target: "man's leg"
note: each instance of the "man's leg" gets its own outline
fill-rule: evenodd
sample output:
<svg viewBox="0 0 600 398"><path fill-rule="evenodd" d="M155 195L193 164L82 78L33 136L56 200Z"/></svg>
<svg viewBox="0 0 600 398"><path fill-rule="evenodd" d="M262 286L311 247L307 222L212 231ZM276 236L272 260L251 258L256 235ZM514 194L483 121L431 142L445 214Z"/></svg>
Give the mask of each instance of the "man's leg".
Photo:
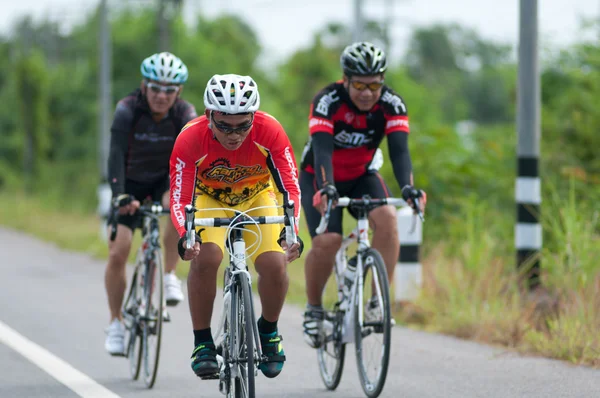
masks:
<svg viewBox="0 0 600 398"><path fill-rule="evenodd" d="M194 348L191 358L191 366L196 375L201 377L218 373L218 365L216 357L216 350L210 326L217 286L217 276L219 267L223 257L226 230L222 228L206 228L202 233L203 242L199 255L191 263L187 281L189 305L194 337ZM194 206L198 209L217 208L224 207L221 203L205 195L199 195ZM203 211L196 214L196 217L228 217L225 211Z"/></svg>
<svg viewBox="0 0 600 398"><path fill-rule="evenodd" d="M303 336L309 346L316 348L320 346L322 323L324 316L322 305L322 294L334 265L335 255L341 244L342 238L341 234L342 226L342 209L334 209L331 213L327 233L316 236L315 231L320 222L322 216L313 206L312 200L315 193L314 176L303 171L300 180L302 195L302 205L304 214L312 240L312 245L306 256L305 265L305 280L307 300L307 305L303 325L304 331Z"/></svg>
<svg viewBox="0 0 600 398"><path fill-rule="evenodd" d="M110 313L110 324L107 330L107 336L105 342L105 349L112 355L118 355L123 353L125 349L124 344L125 331L122 321L121 309L127 284L125 269L131 246L132 238L132 230L128 227L124 225L118 224L116 237L114 241L109 241L109 257L105 272L105 285ZM108 234L110 237L110 228Z"/></svg>
<svg viewBox="0 0 600 398"><path fill-rule="evenodd" d="M255 266L258 274L258 292L260 297L262 309L262 315L258 321L258 326L262 350L264 355L269 359L269 362L261 363L259 368L266 377L271 378L278 376L282 370L285 359L285 354L281 343L282 338L278 333L277 323L284 303L289 284L289 280L286 268L285 258L283 253L279 251L271 251L262 253L258 256L255 262Z"/></svg>
<svg viewBox="0 0 600 398"><path fill-rule="evenodd" d="M189 305L194 335L194 350L192 354L192 368L198 377L218 373L218 364L216 358L216 351L210 327L217 284L217 274L223 255L221 248L216 243L203 243L199 256L192 260L187 281Z"/></svg>
<svg viewBox="0 0 600 398"><path fill-rule="evenodd" d="M382 206L371 211L369 215L369 220L370 226L373 231L372 247L380 253L384 261L386 268L390 285L393 281L394 272L399 256L400 244L398 235L396 209L392 206Z"/></svg>
<svg viewBox="0 0 600 398"><path fill-rule="evenodd" d="M305 264L305 279L308 304L314 306L322 306L322 294L328 280L332 272L334 264L336 251L340 248L342 240L342 235L335 233L326 233L313 238L311 248L307 254Z"/></svg>
<svg viewBox="0 0 600 398"><path fill-rule="evenodd" d="M166 224L163 235L163 242L165 257L165 274L164 278L165 290L165 299L168 306L175 306L185 298L182 291L182 282L176 277L176 268L179 258L177 250L177 244L179 239L179 235L170 218L166 220ZM162 203L163 207L168 208L169 206L169 191L167 191L163 194Z"/></svg>

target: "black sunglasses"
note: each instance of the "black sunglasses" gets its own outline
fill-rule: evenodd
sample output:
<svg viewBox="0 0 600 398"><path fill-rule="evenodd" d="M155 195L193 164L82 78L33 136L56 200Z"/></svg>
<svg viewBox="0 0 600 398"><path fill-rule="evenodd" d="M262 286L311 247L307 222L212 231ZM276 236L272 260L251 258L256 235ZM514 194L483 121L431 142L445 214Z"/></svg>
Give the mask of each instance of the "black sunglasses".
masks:
<svg viewBox="0 0 600 398"><path fill-rule="evenodd" d="M252 127L254 117L253 114L251 120L247 123L241 126L235 127L231 127L230 125L221 123L216 121L211 111L211 118L212 122L217 129L226 134L232 134L236 133L240 134L244 133Z"/></svg>

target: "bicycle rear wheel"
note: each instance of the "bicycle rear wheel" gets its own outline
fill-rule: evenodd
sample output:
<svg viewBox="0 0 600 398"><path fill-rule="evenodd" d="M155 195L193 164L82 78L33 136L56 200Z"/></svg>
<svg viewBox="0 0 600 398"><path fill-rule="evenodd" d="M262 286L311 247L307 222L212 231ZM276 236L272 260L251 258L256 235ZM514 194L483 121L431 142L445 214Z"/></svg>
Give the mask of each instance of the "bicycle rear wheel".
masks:
<svg viewBox="0 0 600 398"><path fill-rule="evenodd" d="M325 316L323 322L322 344L317 350L317 356L321 378L327 389L331 390L335 390L340 383L343 372L346 344L342 342L342 332L344 313L339 308L337 301L338 287L337 278L331 277L324 290L323 301L323 306L325 310Z"/></svg>
<svg viewBox="0 0 600 398"><path fill-rule="evenodd" d="M232 346L234 351L232 354L233 363L237 371L237 375L234 380L233 387L233 396L236 398L255 398L255 372L254 341L253 330L254 330L251 300L250 285L246 275L243 273L237 274L238 282L235 289L236 298L232 303L232 317L236 318L233 331Z"/></svg>
<svg viewBox="0 0 600 398"><path fill-rule="evenodd" d="M389 288L387 273L382 257L375 249L369 249L362 255L364 274L362 289L358 289L354 309L356 355L359 378L364 392L370 398L374 398L379 396L385 384L389 363L391 336L391 322Z"/></svg>
<svg viewBox="0 0 600 398"><path fill-rule="evenodd" d="M160 354L164 305L163 296L163 275L162 252L160 249L154 249L147 258L145 278L144 279L145 315L142 319L143 373L145 383L148 388L152 388L156 380Z"/></svg>
<svg viewBox="0 0 600 398"><path fill-rule="evenodd" d="M127 340L126 352L129 362L130 374L133 380L137 380L139 377L142 354L141 332L139 322L139 308L141 301L141 296L142 292L140 288L139 281L140 276L138 272L138 266L134 271L128 293L123 304L122 314L126 328L126 342Z"/></svg>

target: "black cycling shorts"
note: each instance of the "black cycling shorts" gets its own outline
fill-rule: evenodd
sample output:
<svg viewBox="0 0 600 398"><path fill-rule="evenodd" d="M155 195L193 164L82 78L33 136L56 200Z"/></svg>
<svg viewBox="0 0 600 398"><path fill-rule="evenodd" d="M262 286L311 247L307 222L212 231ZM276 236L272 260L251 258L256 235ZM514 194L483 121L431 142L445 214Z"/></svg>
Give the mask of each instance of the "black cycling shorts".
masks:
<svg viewBox="0 0 600 398"><path fill-rule="evenodd" d="M360 198L365 195L369 195L372 198L381 198L390 197L390 190L380 174L376 172L369 172L354 180L350 181L339 182L335 184L340 197ZM300 182L302 207L311 237L316 235L315 231L319 224L321 219L321 214L313 206L313 197L317 190L314 174L308 172L303 170L300 174ZM327 232L342 233L342 228L343 208L336 208L331 211ZM349 212L355 219L357 217L349 211Z"/></svg>
<svg viewBox="0 0 600 398"><path fill-rule="evenodd" d="M166 192L170 189L168 176L155 182L151 183L142 183L131 180L126 180L125 185L125 193L131 195L143 204L146 199L150 199L154 202L161 202L164 194ZM135 228L140 227L141 218L133 215L118 215L117 223L128 227L133 231ZM110 225L112 218L112 212L107 223Z"/></svg>

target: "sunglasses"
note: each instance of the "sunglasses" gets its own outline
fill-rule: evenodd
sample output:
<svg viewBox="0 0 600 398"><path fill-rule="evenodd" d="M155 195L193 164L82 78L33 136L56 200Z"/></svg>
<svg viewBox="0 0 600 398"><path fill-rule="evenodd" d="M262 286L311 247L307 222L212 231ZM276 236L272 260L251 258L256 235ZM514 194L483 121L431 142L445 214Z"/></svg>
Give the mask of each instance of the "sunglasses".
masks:
<svg viewBox="0 0 600 398"><path fill-rule="evenodd" d="M149 81L146 85L153 93L158 94L161 92L165 92L168 95L170 95L178 92L180 88L179 86L165 86L150 82Z"/></svg>
<svg viewBox="0 0 600 398"><path fill-rule="evenodd" d="M366 83L358 81L350 81L351 84L353 88L359 91L363 91L368 88L369 90L374 92L378 90L382 87L384 83L383 81L370 83Z"/></svg>
<svg viewBox="0 0 600 398"><path fill-rule="evenodd" d="M230 126L230 125L218 122L214 119L214 116L211 111L211 116L212 122L216 128L227 135L236 133L240 134L244 133L252 127L254 117L247 123L241 126L235 127Z"/></svg>

